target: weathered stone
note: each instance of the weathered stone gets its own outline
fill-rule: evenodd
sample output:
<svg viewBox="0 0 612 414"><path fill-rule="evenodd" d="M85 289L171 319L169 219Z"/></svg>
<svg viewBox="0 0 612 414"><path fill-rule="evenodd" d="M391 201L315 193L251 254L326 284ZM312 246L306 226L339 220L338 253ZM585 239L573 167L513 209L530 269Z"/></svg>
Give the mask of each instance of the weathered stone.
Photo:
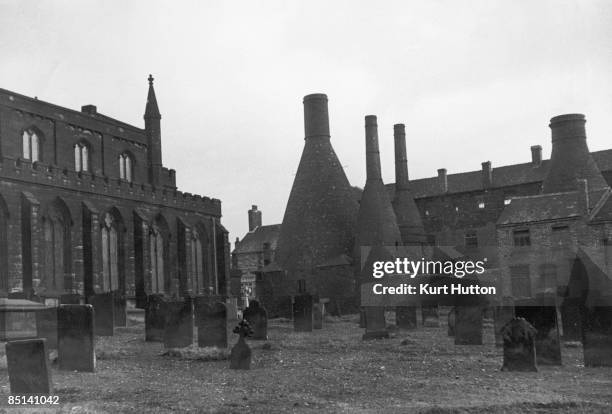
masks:
<svg viewBox="0 0 612 414"><path fill-rule="evenodd" d="M58 312L58 308L54 306L50 306L36 312L36 324L37 334L39 338L46 339L46 350L57 349L58 343L57 335L58 327L58 322L57 318Z"/></svg>
<svg viewBox="0 0 612 414"><path fill-rule="evenodd" d="M431 306L422 306L421 311L422 309L422 319L424 327L439 327L439 309L437 305Z"/></svg>
<svg viewBox="0 0 612 414"><path fill-rule="evenodd" d="M501 333L503 341L503 362L502 371L537 371L535 340L537 330L523 318L513 318L501 329Z"/></svg>
<svg viewBox="0 0 612 414"><path fill-rule="evenodd" d="M385 314L384 308L380 307L365 307L365 313L366 331L362 337L363 340L387 338L389 337L389 333L386 329L386 325Z"/></svg>
<svg viewBox="0 0 612 414"><path fill-rule="evenodd" d="M165 309L164 347L168 348L180 348L190 346L193 342L193 309L191 299L187 298L186 300L177 302L165 302Z"/></svg>
<svg viewBox="0 0 612 414"><path fill-rule="evenodd" d="M411 330L417 328L417 308L410 306L399 306L395 308L396 320L396 324L398 329L402 329Z"/></svg>
<svg viewBox="0 0 612 414"><path fill-rule="evenodd" d="M162 295L156 294L152 294L147 297L147 302L145 306L145 341L154 342L163 342L164 338L165 320L165 302Z"/></svg>
<svg viewBox="0 0 612 414"><path fill-rule="evenodd" d="M455 310L455 345L482 345L483 341L483 321L482 308L479 306L458 306L454 308Z"/></svg>
<svg viewBox="0 0 612 414"><path fill-rule="evenodd" d="M63 370L71 370L91 372L95 371L96 360L94 342L94 308L90 305L60 305L58 309L58 356L59 368Z"/></svg>
<svg viewBox="0 0 612 414"><path fill-rule="evenodd" d="M313 329L322 329L323 327L323 311L322 306L320 303L317 303L313 304Z"/></svg>
<svg viewBox="0 0 612 414"><path fill-rule="evenodd" d="M580 304L568 300L564 302L561 308L562 334L563 339L567 341L579 341L582 339L581 318Z"/></svg>
<svg viewBox="0 0 612 414"><path fill-rule="evenodd" d="M95 318L95 336L114 336L114 298L112 292L107 292L96 294L88 298L88 302L93 306Z"/></svg>
<svg viewBox="0 0 612 414"><path fill-rule="evenodd" d="M250 348L245 341L244 337L240 337L237 343L232 348L230 355L230 369L250 370L252 352Z"/></svg>
<svg viewBox="0 0 612 414"><path fill-rule="evenodd" d="M515 310L517 317L521 317L527 320L537 331L535 341L537 361L538 365L561 365L561 351L556 308L552 306L532 305L534 306L517 306Z"/></svg>
<svg viewBox="0 0 612 414"><path fill-rule="evenodd" d="M455 336L456 320L456 312L455 307L454 307L450 309L450 310L447 317L448 324L447 331L448 336Z"/></svg>
<svg viewBox="0 0 612 414"><path fill-rule="evenodd" d="M23 339L32 339L37 337L36 311L37 312L45 308L43 304L23 299L16 299L0 298L0 341L16 340Z"/></svg>
<svg viewBox="0 0 612 414"><path fill-rule="evenodd" d="M6 345L6 352L11 395L52 395L52 390L51 374L48 363L46 344L44 339L30 339L26 340L9 341Z"/></svg>
<svg viewBox="0 0 612 414"><path fill-rule="evenodd" d="M195 297L196 321L198 332L198 347L209 347L228 348L227 318L227 308L225 304L221 302L217 302L211 303L211 299L206 297Z"/></svg>
<svg viewBox="0 0 612 414"><path fill-rule="evenodd" d="M258 301L254 300L250 302L249 307L243 311L243 316L245 320L247 320L254 332L252 338L254 340L268 340L267 329L268 317L266 309L260 305Z"/></svg>
<svg viewBox="0 0 612 414"><path fill-rule="evenodd" d="M585 367L612 366L612 306L593 306L585 308L582 323L584 362Z"/></svg>
<svg viewBox="0 0 612 414"><path fill-rule="evenodd" d="M312 331L313 327L313 297L310 295L302 295L294 297L293 311L294 327L295 331L301 332L308 332Z"/></svg>

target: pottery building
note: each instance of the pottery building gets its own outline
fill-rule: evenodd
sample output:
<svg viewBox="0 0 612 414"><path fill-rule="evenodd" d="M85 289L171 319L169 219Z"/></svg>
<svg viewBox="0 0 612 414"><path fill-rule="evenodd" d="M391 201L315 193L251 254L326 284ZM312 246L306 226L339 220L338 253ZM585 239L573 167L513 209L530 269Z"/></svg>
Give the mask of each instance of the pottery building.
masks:
<svg viewBox="0 0 612 414"><path fill-rule="evenodd" d="M158 293L176 297L209 293L224 294L229 277L229 251L228 234L221 223L221 202L216 199L177 191L175 171L162 166L161 119L151 75L142 128L127 124L99 113L94 105L84 105L80 112L0 89L0 295L7 297L24 297L55 304L66 301L88 301L96 295L114 292L117 307L125 309L126 300L134 300L141 307L149 294Z"/></svg>

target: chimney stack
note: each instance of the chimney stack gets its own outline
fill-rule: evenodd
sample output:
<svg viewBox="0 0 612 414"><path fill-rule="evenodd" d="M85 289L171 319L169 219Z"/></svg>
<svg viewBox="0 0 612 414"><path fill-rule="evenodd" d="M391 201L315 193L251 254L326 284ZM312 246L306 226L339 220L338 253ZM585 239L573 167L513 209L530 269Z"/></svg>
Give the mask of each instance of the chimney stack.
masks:
<svg viewBox="0 0 612 414"><path fill-rule="evenodd" d="M330 138L328 107L328 99L326 94L312 94L304 97L303 101L304 109L305 139L314 138Z"/></svg>
<svg viewBox="0 0 612 414"><path fill-rule="evenodd" d="M366 115L365 120L366 154L366 166L367 180L381 180L381 170L378 138L377 123L377 117L374 115Z"/></svg>
<svg viewBox="0 0 612 414"><path fill-rule="evenodd" d="M405 124L394 124L394 131L395 155L395 182L396 188L407 188L409 184L407 161L406 139L405 136Z"/></svg>
<svg viewBox="0 0 612 414"><path fill-rule="evenodd" d="M491 163L490 161L486 161L481 163L482 169L482 183L484 188L490 188L492 184L492 172Z"/></svg>
<svg viewBox="0 0 612 414"><path fill-rule="evenodd" d="M261 226L262 224L262 215L261 211L258 211L258 209L257 205L252 205L252 209L248 211L249 231L250 232L254 231L256 228Z"/></svg>
<svg viewBox="0 0 612 414"><path fill-rule="evenodd" d="M97 109L95 105L88 104L90 105L83 105L81 108L81 112L84 113L91 115L93 115L97 113Z"/></svg>
<svg viewBox="0 0 612 414"><path fill-rule="evenodd" d="M445 168L437 169L438 173L438 179L440 187L442 193L444 193L448 192L448 191L447 170Z"/></svg>
<svg viewBox="0 0 612 414"><path fill-rule="evenodd" d="M539 145L533 145L535 146L531 146L531 150L532 166L534 167L538 167L541 165L542 161L542 147Z"/></svg>

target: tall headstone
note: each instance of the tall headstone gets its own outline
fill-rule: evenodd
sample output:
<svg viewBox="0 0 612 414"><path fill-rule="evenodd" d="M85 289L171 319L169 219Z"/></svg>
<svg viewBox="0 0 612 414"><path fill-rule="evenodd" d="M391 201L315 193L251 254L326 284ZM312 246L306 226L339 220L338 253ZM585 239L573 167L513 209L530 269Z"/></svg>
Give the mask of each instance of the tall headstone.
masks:
<svg viewBox="0 0 612 414"><path fill-rule="evenodd" d="M323 327L323 306L319 303L314 303L313 306L313 329L322 329Z"/></svg>
<svg viewBox="0 0 612 414"><path fill-rule="evenodd" d="M590 306L585 307L582 320L582 336L585 367L599 367L603 366L612 367L612 306Z"/></svg>
<svg viewBox="0 0 612 414"><path fill-rule="evenodd" d="M500 330L503 341L503 362L502 371L537 371L535 340L536 334L536 329L523 318L513 318Z"/></svg>
<svg viewBox="0 0 612 414"><path fill-rule="evenodd" d="M559 331L557 321L557 312L555 306L535 304L531 306L518 306L515 308L516 316L526 319L537 331L535 341L537 360L538 365L561 365L561 353Z"/></svg>
<svg viewBox="0 0 612 414"><path fill-rule="evenodd" d="M58 339L57 341L58 322L57 318L58 312L58 308L55 306L50 306L36 312L36 317L37 335L39 338L46 339L46 350L57 349Z"/></svg>
<svg viewBox="0 0 612 414"><path fill-rule="evenodd" d="M262 306L261 306L257 300L250 301L250 303L248 308L243 311L243 318L247 320L253 331L252 340L267 340L268 338L267 331L268 317L266 309Z"/></svg>
<svg viewBox="0 0 612 414"><path fill-rule="evenodd" d="M114 336L114 298L112 292L97 293L88 298L88 302L93 306L95 318L95 336Z"/></svg>
<svg viewBox="0 0 612 414"><path fill-rule="evenodd" d="M48 395L52 394L52 390L51 373L48 364L46 345L45 339L29 339L27 340L8 341L6 345L6 354L11 395Z"/></svg>
<svg viewBox="0 0 612 414"><path fill-rule="evenodd" d="M438 305L423 305L421 309L422 311L422 319L424 327L439 327L439 310Z"/></svg>
<svg viewBox="0 0 612 414"><path fill-rule="evenodd" d="M210 299L205 297L198 297L195 299L196 321L198 332L198 347L211 347L228 348L227 315L227 308L225 304L221 302L217 302L211 303Z"/></svg>
<svg viewBox="0 0 612 414"><path fill-rule="evenodd" d="M165 348L181 348L190 346L193 342L193 308L191 298L181 301L171 301L165 303L165 313L164 344Z"/></svg>
<svg viewBox="0 0 612 414"><path fill-rule="evenodd" d="M447 317L448 325L448 331L447 329L448 336L455 336L456 320L456 308L454 307L450 309L450 310Z"/></svg>
<svg viewBox="0 0 612 414"><path fill-rule="evenodd" d="M412 306L399 306L395 308L396 320L396 324L398 329L402 329L409 330L416 329L417 325L417 316L416 307Z"/></svg>
<svg viewBox="0 0 612 414"><path fill-rule="evenodd" d="M483 321L482 308L479 306L458 306L454 308L455 310L455 345L482 345L483 341Z"/></svg>
<svg viewBox="0 0 612 414"><path fill-rule="evenodd" d="M152 342L163 342L164 338L165 320L165 302L162 295L156 294L148 295L145 307L145 341Z"/></svg>
<svg viewBox="0 0 612 414"><path fill-rule="evenodd" d="M385 312L383 307L365 307L365 313L366 331L362 337L363 340L377 339L388 338L389 334L386 328Z"/></svg>
<svg viewBox="0 0 612 414"><path fill-rule="evenodd" d="M90 305L60 305L58 309L58 356L59 368L63 370L72 370L90 372L95 371L96 358L95 354L94 331L94 308Z"/></svg>
<svg viewBox="0 0 612 414"><path fill-rule="evenodd" d="M294 327L295 331L300 332L308 332L312 331L313 327L313 297L307 294L305 295L299 295L294 298L293 311Z"/></svg>

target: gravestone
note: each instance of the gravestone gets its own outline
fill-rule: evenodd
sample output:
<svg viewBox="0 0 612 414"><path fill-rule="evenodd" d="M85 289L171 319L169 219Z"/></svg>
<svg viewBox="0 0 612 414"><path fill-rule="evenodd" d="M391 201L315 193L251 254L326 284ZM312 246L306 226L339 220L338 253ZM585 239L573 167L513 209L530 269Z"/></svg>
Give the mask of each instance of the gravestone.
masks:
<svg viewBox="0 0 612 414"><path fill-rule="evenodd" d="M417 308L412 306L399 306L395 308L396 320L396 324L398 329L412 330L417 328Z"/></svg>
<svg viewBox="0 0 612 414"><path fill-rule="evenodd" d="M158 294L151 294L153 295L148 295L145 307L145 341L154 342L163 342L164 338L165 320L165 302L162 295Z"/></svg>
<svg viewBox="0 0 612 414"><path fill-rule="evenodd" d="M116 327L127 327L127 302L126 295L118 291L113 292L114 304L114 323Z"/></svg>
<svg viewBox="0 0 612 414"><path fill-rule="evenodd" d="M244 319L231 331L234 333L239 334L239 341L232 347L230 355L230 369L250 370L252 352L245 340L245 337L251 336L253 332L248 322Z"/></svg>
<svg viewBox="0 0 612 414"><path fill-rule="evenodd" d="M365 307L365 313L366 331L362 337L363 340L380 339L389 337L389 333L386 329L385 310L384 307Z"/></svg>
<svg viewBox="0 0 612 414"><path fill-rule="evenodd" d="M59 368L63 370L72 370L90 372L95 371L95 364L96 362L94 340L94 308L90 305L60 305L58 309L58 356Z"/></svg>
<svg viewBox="0 0 612 414"><path fill-rule="evenodd" d="M46 347L49 352L52 349L57 349L58 339L57 333L58 329L58 308L54 306L50 306L36 312L36 322L37 336L42 339L46 339Z"/></svg>
<svg viewBox="0 0 612 414"><path fill-rule="evenodd" d="M316 303L314 304L313 305L313 329L322 329L323 327L323 307L320 303Z"/></svg>
<svg viewBox="0 0 612 414"><path fill-rule="evenodd" d="M439 310L437 305L422 306L422 322L424 327L439 327Z"/></svg>
<svg viewBox="0 0 612 414"><path fill-rule="evenodd" d="M88 302L93 306L95 318L95 336L113 336L114 332L114 300L112 292L97 293L88 298Z"/></svg>
<svg viewBox="0 0 612 414"><path fill-rule="evenodd" d="M297 332L308 332L312 331L313 327L313 297L310 295L301 295L295 297L293 307L294 330Z"/></svg>
<svg viewBox="0 0 612 414"><path fill-rule="evenodd" d="M503 362L502 371L537 371L535 339L537 333L536 329L523 318L512 318L500 331L503 342Z"/></svg>
<svg viewBox="0 0 612 414"><path fill-rule="evenodd" d="M582 335L584 359L584 363L585 367L612 367L612 307L608 306L590 306L584 308L584 312L582 322Z"/></svg>
<svg viewBox="0 0 612 414"><path fill-rule="evenodd" d="M210 303L210 298L202 297L197 297L195 303L196 322L198 331L198 347L209 347L228 348L227 316L227 309L225 304L221 302Z"/></svg>
<svg viewBox="0 0 612 414"><path fill-rule="evenodd" d="M513 302L510 297L510 300L506 300L501 306L496 306L494 309L494 324L495 342L496 346L503 346L503 340L501 331L506 324L513 319L514 319L515 311L513 304Z"/></svg>
<svg viewBox="0 0 612 414"><path fill-rule="evenodd" d="M6 354L11 395L52 395L52 390L51 374L48 363L46 344L44 339L29 339L27 340L8 341L6 345Z"/></svg>
<svg viewBox="0 0 612 414"><path fill-rule="evenodd" d="M267 329L268 317L266 309L260 305L258 301L252 300L249 305L243 312L243 318L247 320L253 331L252 340L268 340Z"/></svg>
<svg viewBox="0 0 612 414"><path fill-rule="evenodd" d="M561 365L561 351L556 308L552 306L534 304L531 306L516 306L515 311L517 317L521 317L527 320L537 331L535 341L537 361L538 365Z"/></svg>
<svg viewBox="0 0 612 414"><path fill-rule="evenodd" d="M454 308L455 312L455 345L482 345L483 341L483 321L482 308L479 306L458 306Z"/></svg>
<svg viewBox="0 0 612 414"><path fill-rule="evenodd" d="M448 319L448 328L447 332L448 336L455 336L456 318L456 314L455 307L451 308L448 314L447 321Z"/></svg>
<svg viewBox="0 0 612 414"><path fill-rule="evenodd" d="M191 298L187 298L183 301L171 301L165 303L165 313L164 348L181 348L190 346L193 342L193 310Z"/></svg>

